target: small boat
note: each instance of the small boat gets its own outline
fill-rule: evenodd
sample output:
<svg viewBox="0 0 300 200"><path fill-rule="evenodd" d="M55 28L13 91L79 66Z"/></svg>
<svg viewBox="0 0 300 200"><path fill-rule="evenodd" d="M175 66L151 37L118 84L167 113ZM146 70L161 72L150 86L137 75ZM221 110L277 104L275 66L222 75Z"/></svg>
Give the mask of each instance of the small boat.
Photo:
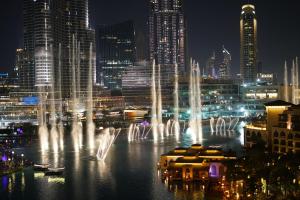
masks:
<svg viewBox="0 0 300 200"><path fill-rule="evenodd" d="M35 171L47 171L50 165L48 164L34 164L34 166L33 166Z"/></svg>
<svg viewBox="0 0 300 200"><path fill-rule="evenodd" d="M63 174L64 172L64 168L48 168L48 169L45 173L46 176L59 176Z"/></svg>

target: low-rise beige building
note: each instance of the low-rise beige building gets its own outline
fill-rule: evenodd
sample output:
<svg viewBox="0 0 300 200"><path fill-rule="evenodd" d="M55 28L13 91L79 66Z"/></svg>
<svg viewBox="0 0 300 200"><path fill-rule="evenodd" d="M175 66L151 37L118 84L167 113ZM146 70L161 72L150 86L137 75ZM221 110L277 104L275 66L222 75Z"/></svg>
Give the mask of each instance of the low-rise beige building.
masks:
<svg viewBox="0 0 300 200"><path fill-rule="evenodd" d="M281 153L286 153L291 152L296 153L300 153L300 105L296 105L283 101L279 100L277 101L273 101L265 104L266 110L266 120L255 123L250 124L245 127L245 143L247 147L252 147L254 140L252 138L259 137L265 141L272 150L272 152Z"/></svg>

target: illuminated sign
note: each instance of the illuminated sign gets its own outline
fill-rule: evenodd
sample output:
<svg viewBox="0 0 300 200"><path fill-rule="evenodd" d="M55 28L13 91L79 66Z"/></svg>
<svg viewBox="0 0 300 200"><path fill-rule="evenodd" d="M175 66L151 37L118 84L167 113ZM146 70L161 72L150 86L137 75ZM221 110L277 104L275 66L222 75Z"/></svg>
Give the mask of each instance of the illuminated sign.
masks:
<svg viewBox="0 0 300 200"><path fill-rule="evenodd" d="M39 102L39 98L34 96L30 97L23 97L22 100L23 105L38 105Z"/></svg>

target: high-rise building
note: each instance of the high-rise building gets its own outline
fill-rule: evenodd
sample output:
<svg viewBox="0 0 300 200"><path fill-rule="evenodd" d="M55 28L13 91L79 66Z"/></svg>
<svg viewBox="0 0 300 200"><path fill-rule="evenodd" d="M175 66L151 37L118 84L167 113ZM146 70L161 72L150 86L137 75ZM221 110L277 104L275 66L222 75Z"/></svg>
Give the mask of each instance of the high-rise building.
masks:
<svg viewBox="0 0 300 200"><path fill-rule="evenodd" d="M77 78L77 90L81 90L80 95L84 95L87 90L88 82L89 76L88 78L89 62L90 56L92 57L93 77L93 83L97 82L96 81L96 69L95 64L96 66L95 58L96 60L95 49L96 49L95 42L95 31L90 27L89 18L89 0L64 0L65 4L63 8L64 13L63 30L62 45L63 43L63 60L62 71L63 97L68 97L72 96L72 76L73 69L72 65L75 65L76 74ZM90 45L92 45L92 55L90 55ZM72 59L74 51L76 59ZM75 63L72 62L75 60Z"/></svg>
<svg viewBox="0 0 300 200"><path fill-rule="evenodd" d="M88 0L24 0L24 53L27 64L22 66L24 73L20 72L20 87L23 88L22 82L26 82L25 89L29 89L29 91L34 91L38 85L45 87L51 86L52 78L54 79L54 86L57 87L56 83L58 83L57 78L61 75L62 93L64 98L72 96L72 72L75 64L76 76L76 83L80 83L78 90L85 92L87 89L89 62L91 56L93 60L93 70L95 73L95 36L94 32L89 25L89 17ZM92 43L92 54L90 57L90 47ZM61 70L59 70L59 63L61 63ZM62 55L58 55L60 51ZM76 59L76 63L72 62ZM61 51L58 50L61 46Z"/></svg>
<svg viewBox="0 0 300 200"><path fill-rule="evenodd" d="M210 78L217 78L218 74L217 76L218 71L217 73L216 59L216 55L214 51L211 56L208 59L206 63L206 75Z"/></svg>
<svg viewBox="0 0 300 200"><path fill-rule="evenodd" d="M229 51L223 46L221 50L214 52L212 54L208 59L206 63L206 74L208 78L215 79L229 79L231 76L230 72L231 64L231 55Z"/></svg>
<svg viewBox="0 0 300 200"><path fill-rule="evenodd" d="M23 63L21 68L20 66L20 75L19 80L20 86L20 90L24 92L29 92L34 91L35 79L35 74L34 53L34 48L35 50L34 43L34 18L35 20L34 13L35 10L34 7L35 2L31 0L24 0L23 5L23 19L24 23L23 27L24 41L24 49L21 51L17 51L17 57L16 64L19 63Z"/></svg>
<svg viewBox="0 0 300 200"><path fill-rule="evenodd" d="M152 71L150 63L145 61L141 61L137 63L135 63L133 67L128 67L125 71L122 77L122 94L124 97L126 106L146 106L151 105L151 88L152 84L151 77Z"/></svg>
<svg viewBox="0 0 300 200"><path fill-rule="evenodd" d="M256 81L257 73L257 21L256 16L255 9L254 5L248 4L242 6L242 8L240 20L240 68L241 78L244 83L251 83Z"/></svg>
<svg viewBox="0 0 300 200"><path fill-rule="evenodd" d="M167 81L173 79L174 69L175 63L177 63L179 68L179 72L184 72L186 67L186 39L185 21L183 9L183 0L150 0L149 30L149 39L150 61L155 60L157 64L161 65L162 72L163 76L164 74L163 81Z"/></svg>
<svg viewBox="0 0 300 200"><path fill-rule="evenodd" d="M53 34L51 17L52 11L50 7L52 2L49 0L38 0L34 2L34 21L33 19L34 25L34 52L35 74L35 86L39 87L42 86L51 86L53 75L52 76L53 58L53 52L52 50L54 41L53 38Z"/></svg>
<svg viewBox="0 0 300 200"><path fill-rule="evenodd" d="M231 64L231 55L229 51L223 46L222 53L222 59L219 65L219 78L224 79L229 79L231 76L231 70L230 72Z"/></svg>
<svg viewBox="0 0 300 200"><path fill-rule="evenodd" d="M32 57L29 56L29 52L23 49L17 49L16 52L15 70L17 77L16 75L17 81L17 85L18 83L21 92L28 92L33 91L34 83L35 85L34 78L34 68L33 61Z"/></svg>
<svg viewBox="0 0 300 200"><path fill-rule="evenodd" d="M103 84L107 88L111 90L122 90L122 76L124 72L127 68L132 67L134 62L135 62L136 56L135 33L133 20L132 22L131 20L112 25L102 25L98 28L97 39L97 44L98 52L97 59L98 57L97 78L97 82Z"/></svg>

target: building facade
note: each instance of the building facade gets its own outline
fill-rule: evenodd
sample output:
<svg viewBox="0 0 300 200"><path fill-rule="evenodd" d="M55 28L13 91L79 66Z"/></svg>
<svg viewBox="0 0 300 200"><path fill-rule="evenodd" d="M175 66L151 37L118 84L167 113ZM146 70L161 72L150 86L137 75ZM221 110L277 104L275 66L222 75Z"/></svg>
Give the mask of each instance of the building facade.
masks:
<svg viewBox="0 0 300 200"><path fill-rule="evenodd" d="M300 153L300 123L299 119L300 115L300 109L299 105L294 105L284 101L279 100L271 102L265 104L266 108L266 119L259 123L254 123L245 127L245 140L246 146L250 146L254 144L255 138L260 138L266 142L272 151L272 152L285 154L290 152L295 153Z"/></svg>
<svg viewBox="0 0 300 200"><path fill-rule="evenodd" d="M77 75L76 82L81 87L76 90L83 91L87 90L89 62L92 58L93 72L95 72L95 35L89 24L89 15L88 0L24 0L23 16L24 18L24 49L22 55L23 60L18 63L24 63L20 72L20 88L27 92L33 92L37 90L37 87L47 87L52 86L52 78L54 83L54 87L58 89L58 77L61 77L62 93L63 97L68 99L72 94L72 84L73 79L71 75L74 67ZM92 49L92 53L90 53L90 45Z"/></svg>
<svg viewBox="0 0 300 200"><path fill-rule="evenodd" d="M231 55L229 51L223 46L222 49L222 60L220 64L219 65L219 78L222 79L230 79L231 77Z"/></svg>
<svg viewBox="0 0 300 200"><path fill-rule="evenodd" d="M215 79L230 79L231 77L231 55L229 51L223 46L221 50L216 52L213 52L211 56L208 59L206 63L206 74L208 78Z"/></svg>
<svg viewBox="0 0 300 200"><path fill-rule="evenodd" d="M97 83L103 84L107 88L111 90L122 90L122 76L124 72L127 68L132 67L135 61L136 57L135 34L134 25L133 21L128 21L117 24L111 25L103 25L98 28L97 39L97 44L98 52L97 59L98 57L97 78Z"/></svg>
<svg viewBox="0 0 300 200"><path fill-rule="evenodd" d="M243 5L242 8L240 19L240 70L241 78L244 83L251 83L256 81L257 73L257 22L255 9L254 5L249 4Z"/></svg>
<svg viewBox="0 0 300 200"><path fill-rule="evenodd" d="M173 77L175 64L177 63L179 68L179 72L184 72L186 67L186 34L184 14L183 7L183 0L150 0L149 29L149 51L151 61L155 60L156 64L161 65L162 73L163 74L162 81L167 82Z"/></svg>
<svg viewBox="0 0 300 200"><path fill-rule="evenodd" d="M152 70L149 63L145 61L144 62L140 62L135 64L134 66L127 68L123 74L122 79L122 93L125 99L125 102L126 106L137 106L146 107L150 106L152 101L151 98L151 85L152 81L151 76Z"/></svg>

